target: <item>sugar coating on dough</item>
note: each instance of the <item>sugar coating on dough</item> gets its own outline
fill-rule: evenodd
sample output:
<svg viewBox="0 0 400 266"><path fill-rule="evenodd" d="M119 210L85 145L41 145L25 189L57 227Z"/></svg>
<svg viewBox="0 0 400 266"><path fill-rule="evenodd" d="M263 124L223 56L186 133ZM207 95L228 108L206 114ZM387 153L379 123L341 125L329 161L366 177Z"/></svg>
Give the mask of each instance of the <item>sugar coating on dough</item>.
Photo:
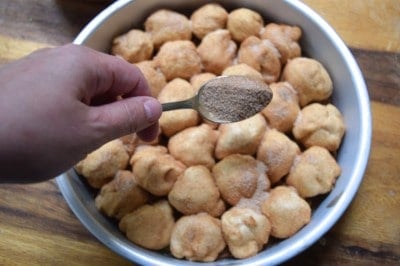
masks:
<svg viewBox="0 0 400 266"><path fill-rule="evenodd" d="M95 204L97 208L108 216L113 217L117 219L121 219L125 215L133 211L139 207L145 204L149 200L149 196L148 192L141 188L138 184L135 177L131 171L125 170L119 170L116 174L113 180L108 183L103 185L99 193L95 199Z"/></svg>
<svg viewBox="0 0 400 266"><path fill-rule="evenodd" d="M152 57L154 48L151 38L149 34L140 30L132 29L126 33L119 36L114 39L111 49L111 54L121 57L130 63L134 63L150 59Z"/></svg>
<svg viewBox="0 0 400 266"><path fill-rule="evenodd" d="M206 212L212 216L219 217L225 210L225 205L220 197L220 193L213 177L209 169L201 165L198 165L187 168L178 178L168 196L169 201L177 210L186 215L195 214L203 212Z"/></svg>
<svg viewBox="0 0 400 266"><path fill-rule="evenodd" d="M271 236L278 238L287 238L293 235L311 220L311 209L308 203L302 198L301 198L293 187L282 186L278 186L271 190L268 198L262 203L262 212L268 219L271 223Z"/></svg>
<svg viewBox="0 0 400 266"><path fill-rule="evenodd" d="M296 158L288 176L286 181L288 185L295 187L302 197L307 198L326 193L330 191L341 172L341 168L327 149L317 146L312 146L305 151Z"/></svg>
<svg viewBox="0 0 400 266"><path fill-rule="evenodd" d="M171 155L185 164L186 166L203 165L210 169L215 165L214 152L218 135L218 131L215 130L210 126L206 124L201 125L196 127L191 127L183 130L179 132L170 138L168 144L168 149Z"/></svg>
<svg viewBox="0 0 400 266"><path fill-rule="evenodd" d="M283 70L281 79L288 82L298 91L299 101L301 106L304 106L312 102L326 100L331 96L333 89L333 84L328 72L322 64L315 59L303 57L296 57L288 61Z"/></svg>
<svg viewBox="0 0 400 266"><path fill-rule="evenodd" d="M224 213L221 218L222 228L223 234L230 251L232 253L233 257L242 259L256 255L268 241L271 228L270 223L266 217L260 213L248 208L243 208L233 207Z"/></svg>
<svg viewBox="0 0 400 266"><path fill-rule="evenodd" d="M306 147L316 146L320 146L334 152L338 149L340 145L345 132L345 125L343 116L335 106L331 104L323 105L318 103L314 103L303 108L299 113L295 121L292 132L295 138Z"/></svg>
<svg viewBox="0 0 400 266"><path fill-rule="evenodd" d="M160 68L160 69L165 76L168 81L175 79L175 78L190 79L190 77L196 74L200 73L202 68L200 55L199 55L193 42L186 40L179 40L175 41L170 41L163 44L154 59L155 66Z"/></svg>
<svg viewBox="0 0 400 266"><path fill-rule="evenodd" d="M124 170L128 166L129 158L128 152L125 149L124 145L120 139L117 139L112 141L108 142L89 154L75 166L76 171L80 174L84 176L90 185L95 188L100 188L111 180L119 170Z"/></svg>
<svg viewBox="0 0 400 266"><path fill-rule="evenodd" d="M181 110L175 110L162 113L159 123L163 134L169 137L182 130L190 127L195 126L199 123L200 119L197 111L190 109L183 109ZM183 79L177 78L168 83L163 89L158 96L158 100L163 103L186 100L194 96L196 93L195 89L191 86L189 82Z"/></svg>
<svg viewBox="0 0 400 266"><path fill-rule="evenodd" d="M231 123L225 124L220 125L218 129L220 133L217 142L215 150L215 155L217 159L222 159L229 155L234 154L244 154L253 155L256 151L259 144L263 136L266 129L266 122L264 118L261 114L257 114L254 116L249 118L235 123Z"/></svg>
<svg viewBox="0 0 400 266"><path fill-rule="evenodd" d="M216 3L211 3L202 6L193 12L190 18L192 25L192 29L193 33L197 38L202 39L206 35L211 32L216 30L225 28L228 17L228 12L220 5Z"/></svg>
<svg viewBox="0 0 400 266"><path fill-rule="evenodd" d="M287 82L279 82L270 84L270 88L273 92L273 96L271 101L262 112L262 113L266 118L269 126L278 130L282 132L287 133L291 131L294 123L300 111L298 96L296 90Z"/></svg>
<svg viewBox="0 0 400 266"><path fill-rule="evenodd" d="M296 157L300 153L300 149L297 144L284 134L280 132L275 129L270 129L266 131L266 132L258 148L256 158L261 161L265 163L267 167L267 173L268 177L273 184L275 184L281 180L285 175L289 173L291 167Z"/></svg>
<svg viewBox="0 0 400 266"><path fill-rule="evenodd" d="M264 164L253 157L248 155L233 154L226 157L220 161L213 167L212 172L223 199L230 204L234 206L243 198L252 198L258 190L265 191L269 189L270 184L266 175L266 168Z"/></svg>
<svg viewBox="0 0 400 266"><path fill-rule="evenodd" d="M167 200L161 200L151 205L149 204L144 205L138 209L124 216L119 223L120 230L126 234L127 238L137 245L153 250L161 250L169 245L172 232L175 223L175 219L173 215L173 210Z"/></svg>
<svg viewBox="0 0 400 266"><path fill-rule="evenodd" d="M245 8L239 8L230 12L228 16L227 24L227 28L235 41L241 42L250 36L258 36L264 24L263 19L260 14L252 10Z"/></svg>
<svg viewBox="0 0 400 266"><path fill-rule="evenodd" d="M161 9L156 11L149 16L144 23L145 31L149 33L153 42L154 47L157 49L162 45L168 41L183 40L190 40L192 36L190 21L186 16L177 12L171 10L165 9Z"/></svg>
<svg viewBox="0 0 400 266"><path fill-rule="evenodd" d="M137 148L130 160L133 170L133 172L139 185L154 195L159 196L166 196L170 192L178 176L187 168L183 163L175 159L174 157L167 153L167 149L163 146L156 146L142 145Z"/></svg>
<svg viewBox="0 0 400 266"><path fill-rule="evenodd" d="M221 224L220 220L205 213L201 213L199 214L184 216L177 221L172 233L170 245L170 250L174 257L179 258L186 258L187 260L194 261L208 262L216 260L219 254L226 246L222 233Z"/></svg>
<svg viewBox="0 0 400 266"><path fill-rule="evenodd" d="M301 56L301 48L299 43L302 33L301 29L297 26L293 26L285 24L269 23L265 27L261 32L261 39L267 39L271 41L278 50L280 54L280 57L282 65L285 65L289 59Z"/></svg>
<svg viewBox="0 0 400 266"><path fill-rule="evenodd" d="M244 63L252 67L261 73L263 78L265 82L269 84L278 80L280 76L281 72L281 67L280 56L279 52L273 44L267 39L260 39L255 36L250 36L241 43L238 53L238 63Z"/></svg>
<svg viewBox="0 0 400 266"><path fill-rule="evenodd" d="M197 49L200 56L205 71L220 75L225 68L233 64L236 56L237 49L237 45L232 39L230 34L228 30L224 29L219 29L208 34L203 38Z"/></svg>

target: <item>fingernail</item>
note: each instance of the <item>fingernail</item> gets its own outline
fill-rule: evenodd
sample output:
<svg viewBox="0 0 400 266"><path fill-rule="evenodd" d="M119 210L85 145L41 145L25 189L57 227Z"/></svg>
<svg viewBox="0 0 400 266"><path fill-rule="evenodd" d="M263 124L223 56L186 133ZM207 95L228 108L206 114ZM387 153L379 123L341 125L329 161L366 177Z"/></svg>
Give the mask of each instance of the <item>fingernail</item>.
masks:
<svg viewBox="0 0 400 266"><path fill-rule="evenodd" d="M144 102L144 108L146 116L149 122L156 122L158 119L160 115L160 104L155 100L148 100Z"/></svg>

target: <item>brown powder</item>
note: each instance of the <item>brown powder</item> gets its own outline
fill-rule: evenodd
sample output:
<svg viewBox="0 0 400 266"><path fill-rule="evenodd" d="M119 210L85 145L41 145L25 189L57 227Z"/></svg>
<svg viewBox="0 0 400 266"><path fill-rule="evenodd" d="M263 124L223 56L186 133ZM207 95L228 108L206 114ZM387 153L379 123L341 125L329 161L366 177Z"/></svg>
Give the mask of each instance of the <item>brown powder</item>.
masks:
<svg viewBox="0 0 400 266"><path fill-rule="evenodd" d="M222 123L236 122L250 117L256 114L265 108L272 99L272 92L267 84L260 80L243 76L225 76L221 77L215 78L205 84L199 93L199 111L208 119Z"/></svg>

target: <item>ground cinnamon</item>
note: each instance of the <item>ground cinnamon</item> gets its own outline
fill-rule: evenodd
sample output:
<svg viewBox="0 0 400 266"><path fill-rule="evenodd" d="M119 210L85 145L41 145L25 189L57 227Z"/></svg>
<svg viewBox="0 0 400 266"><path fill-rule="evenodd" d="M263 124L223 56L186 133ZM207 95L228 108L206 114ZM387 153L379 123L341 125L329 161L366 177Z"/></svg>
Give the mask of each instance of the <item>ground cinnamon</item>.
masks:
<svg viewBox="0 0 400 266"><path fill-rule="evenodd" d="M256 114L266 107L272 98L272 92L267 84L260 80L243 76L227 76L225 77L219 77L211 80L205 84L199 96L200 110L202 114L207 114L206 118L223 123L236 122L250 117Z"/></svg>

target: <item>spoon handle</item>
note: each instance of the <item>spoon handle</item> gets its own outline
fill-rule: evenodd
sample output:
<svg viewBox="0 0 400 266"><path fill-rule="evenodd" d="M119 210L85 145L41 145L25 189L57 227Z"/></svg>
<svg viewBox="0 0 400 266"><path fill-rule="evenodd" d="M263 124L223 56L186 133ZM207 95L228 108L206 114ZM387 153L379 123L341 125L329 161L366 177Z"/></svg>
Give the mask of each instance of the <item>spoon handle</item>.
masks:
<svg viewBox="0 0 400 266"><path fill-rule="evenodd" d="M194 109L194 100L193 98L185 100L176 102L162 103L162 111L167 111L179 109Z"/></svg>

